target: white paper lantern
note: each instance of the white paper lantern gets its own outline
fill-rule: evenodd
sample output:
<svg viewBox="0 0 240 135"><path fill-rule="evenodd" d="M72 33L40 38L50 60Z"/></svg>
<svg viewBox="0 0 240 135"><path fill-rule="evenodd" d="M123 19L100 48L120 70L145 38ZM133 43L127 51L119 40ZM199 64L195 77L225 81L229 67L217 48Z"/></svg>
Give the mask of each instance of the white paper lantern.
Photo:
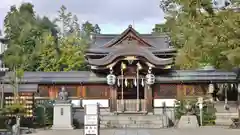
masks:
<svg viewBox="0 0 240 135"><path fill-rule="evenodd" d="M112 74L109 74L107 77L107 84L112 86L113 85L116 83L116 76Z"/></svg>
<svg viewBox="0 0 240 135"><path fill-rule="evenodd" d="M214 85L213 84L209 84L208 93L213 93L214 91Z"/></svg>
<svg viewBox="0 0 240 135"><path fill-rule="evenodd" d="M149 73L146 75L146 84L151 85L155 83L155 76L153 74Z"/></svg>

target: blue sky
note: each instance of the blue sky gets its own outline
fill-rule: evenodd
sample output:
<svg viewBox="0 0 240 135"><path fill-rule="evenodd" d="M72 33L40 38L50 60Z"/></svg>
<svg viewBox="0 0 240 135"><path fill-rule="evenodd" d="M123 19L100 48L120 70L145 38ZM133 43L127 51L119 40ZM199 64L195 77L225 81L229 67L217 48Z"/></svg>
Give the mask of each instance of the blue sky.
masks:
<svg viewBox="0 0 240 135"><path fill-rule="evenodd" d="M0 28L3 29L3 20L11 5L19 5L23 2L29 2L33 3L36 13L42 16L44 15L49 17L53 19L57 16L57 12L61 5L65 5L69 11L78 16L80 23L88 20L92 23L96 23L100 25L101 31L103 33L120 33L127 28L129 24L133 25L135 29L141 33L150 33L155 24L164 22L164 15L160 8L159 9L159 4L160 0L63 0L59 1L53 0L1 0L0 9Z"/></svg>

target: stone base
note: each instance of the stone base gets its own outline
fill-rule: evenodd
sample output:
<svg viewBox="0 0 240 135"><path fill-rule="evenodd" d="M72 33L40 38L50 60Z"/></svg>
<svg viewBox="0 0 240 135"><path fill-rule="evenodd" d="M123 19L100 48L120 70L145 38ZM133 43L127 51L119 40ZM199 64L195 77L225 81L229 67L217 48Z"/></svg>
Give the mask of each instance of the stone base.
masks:
<svg viewBox="0 0 240 135"><path fill-rule="evenodd" d="M179 128L198 128L199 126L197 118L195 115L185 115L181 116L181 117L177 126Z"/></svg>
<svg viewBox="0 0 240 135"><path fill-rule="evenodd" d="M75 128L71 125L69 126L65 126L55 125L57 126L54 125L50 128L53 130L73 130Z"/></svg>
<svg viewBox="0 0 240 135"><path fill-rule="evenodd" d="M53 122L52 130L53 129L73 129L72 122L72 108L71 104L63 103L59 103L59 102L55 104L54 105Z"/></svg>

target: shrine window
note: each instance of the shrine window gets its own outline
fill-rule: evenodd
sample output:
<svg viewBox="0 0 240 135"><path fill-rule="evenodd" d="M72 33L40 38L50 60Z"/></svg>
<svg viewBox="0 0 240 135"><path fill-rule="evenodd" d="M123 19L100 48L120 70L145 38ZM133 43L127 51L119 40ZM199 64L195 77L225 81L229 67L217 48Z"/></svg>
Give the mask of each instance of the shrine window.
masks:
<svg viewBox="0 0 240 135"><path fill-rule="evenodd" d="M109 86L105 85L88 85L90 86L86 86L86 98L97 98L101 99L105 98L103 99L109 98L109 92L110 94Z"/></svg>
<svg viewBox="0 0 240 135"><path fill-rule="evenodd" d="M177 85L175 84L155 84L153 88L153 97L156 99L165 99L172 98L176 98L177 92Z"/></svg>

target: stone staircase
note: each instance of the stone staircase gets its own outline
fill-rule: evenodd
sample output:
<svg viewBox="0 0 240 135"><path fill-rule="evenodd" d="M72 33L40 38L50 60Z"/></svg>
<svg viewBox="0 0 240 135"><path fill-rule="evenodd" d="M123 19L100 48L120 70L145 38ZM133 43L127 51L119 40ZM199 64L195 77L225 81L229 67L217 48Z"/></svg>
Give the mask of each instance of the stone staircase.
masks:
<svg viewBox="0 0 240 135"><path fill-rule="evenodd" d="M164 128L168 127L168 117L164 115L151 115L133 114L119 114L117 115L101 115L100 118L100 127L103 128Z"/></svg>
<svg viewBox="0 0 240 135"><path fill-rule="evenodd" d="M237 118L238 116L237 106L235 102L230 102L228 103L229 107L229 110L225 110L224 107L224 102L219 102L215 104L215 107L217 111L216 114L216 121L215 119L216 126L230 126L232 124L232 120L230 119L234 118Z"/></svg>
<svg viewBox="0 0 240 135"><path fill-rule="evenodd" d="M232 120L230 119L235 118L239 117L238 116L238 113L234 113L230 112L228 113L224 112L226 113L216 113L216 121L215 119L216 126L230 126L232 124Z"/></svg>

